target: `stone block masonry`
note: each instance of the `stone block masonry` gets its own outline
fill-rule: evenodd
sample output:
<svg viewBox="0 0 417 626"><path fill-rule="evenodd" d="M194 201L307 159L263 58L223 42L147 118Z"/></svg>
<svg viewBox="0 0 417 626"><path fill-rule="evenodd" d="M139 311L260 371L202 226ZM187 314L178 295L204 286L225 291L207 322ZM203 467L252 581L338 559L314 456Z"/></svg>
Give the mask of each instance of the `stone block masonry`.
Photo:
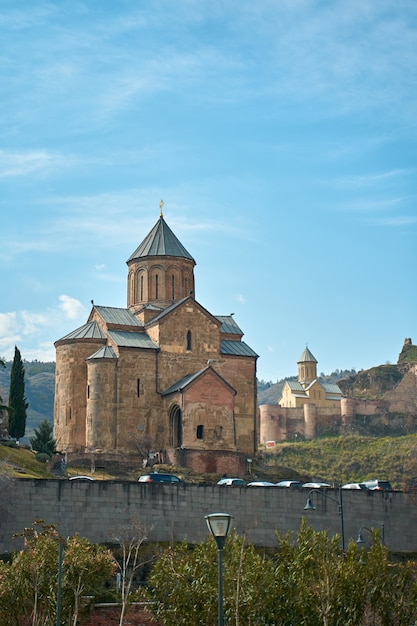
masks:
<svg viewBox="0 0 417 626"><path fill-rule="evenodd" d="M112 543L118 525L140 520L146 527L148 540L152 542L172 542L184 539L190 543L196 543L207 539L207 529L204 516L215 511L233 514L236 531L246 536L249 542L259 546L273 548L277 546L276 531L298 533L303 516L315 530L326 530L331 534L341 533L337 502L339 495L337 489L327 489L327 499L320 491L312 494L316 511L304 511L308 493L308 489L219 487L215 485L187 485L151 484L123 481L101 481L89 482L61 480L17 479L12 500L0 513L0 554L22 549L22 541L13 537L38 519L58 524L62 537L77 533L97 543ZM394 552L417 552L417 536L415 529L417 518L417 505L406 493L397 492L343 490L343 499L345 535L346 541L356 540L360 527L377 528L384 524L386 545Z"/></svg>

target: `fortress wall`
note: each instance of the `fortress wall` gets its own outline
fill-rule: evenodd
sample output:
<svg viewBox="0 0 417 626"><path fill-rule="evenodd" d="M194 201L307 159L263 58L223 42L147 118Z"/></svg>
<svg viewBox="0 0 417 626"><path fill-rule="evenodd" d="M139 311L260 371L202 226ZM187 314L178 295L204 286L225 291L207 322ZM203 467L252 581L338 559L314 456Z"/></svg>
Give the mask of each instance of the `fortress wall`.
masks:
<svg viewBox="0 0 417 626"><path fill-rule="evenodd" d="M340 408L328 407L318 407L313 403L306 403L301 407L296 408L284 407L277 405L264 404L259 406L260 443L264 444L268 441L280 442L293 437L297 433L299 433L307 438L314 438L317 434L320 427L325 428L330 428L337 424L341 424L341 415Z"/></svg>
<svg viewBox="0 0 417 626"><path fill-rule="evenodd" d="M267 547L276 547L276 530L297 532L304 516L315 530L325 529L331 534L340 533L340 518L337 504L340 493L335 489L327 490L328 497L317 491L310 494L316 507L316 511L303 511L309 492L305 489L298 490L274 488L242 488L195 485L181 485L143 484L125 481L108 481L82 482L62 480L18 479L9 508L0 512L0 554L22 548L21 539L14 539L13 535L32 525L35 519L42 519L49 523L59 523L59 531L63 537L77 533L99 543L111 542L117 525L134 519L146 524L148 540L154 542L169 542L184 539L191 543L203 541L208 535L204 516L209 513L223 511L233 515L235 528L239 534L245 534L251 543ZM417 505L403 492L361 491L345 491L343 495L344 522L346 543L350 538L356 540L359 528L363 526L371 528L384 524L386 544L393 551L417 552L417 536L415 529L417 518Z"/></svg>

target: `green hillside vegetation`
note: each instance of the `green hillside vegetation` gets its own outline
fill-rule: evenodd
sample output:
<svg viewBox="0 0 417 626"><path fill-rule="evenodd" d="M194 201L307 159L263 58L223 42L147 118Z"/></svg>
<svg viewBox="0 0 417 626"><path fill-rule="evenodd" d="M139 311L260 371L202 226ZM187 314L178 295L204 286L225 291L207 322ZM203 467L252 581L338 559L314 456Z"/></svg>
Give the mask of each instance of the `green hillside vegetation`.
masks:
<svg viewBox="0 0 417 626"><path fill-rule="evenodd" d="M400 437L382 437L384 438L346 436L318 439L306 442L276 444L274 448L261 451L254 470L263 477L278 477L277 480L298 477L302 480L318 480L334 484L363 481L369 479L388 479L394 488L402 489L413 483L417 473L417 434ZM282 476L283 468L287 468L294 473Z"/></svg>
<svg viewBox="0 0 417 626"><path fill-rule="evenodd" d="M53 478L52 474L47 469L45 464L38 461L32 451L24 448L15 448L4 445L0 445L0 474L6 474L12 477L19 478Z"/></svg>
<svg viewBox="0 0 417 626"><path fill-rule="evenodd" d="M394 488L403 489L414 483L417 476L417 434L400 437L385 437L381 438L348 436L324 438L306 442L277 444L273 449L261 449L254 460L252 476L246 476L247 479L261 479L276 482L280 480L293 478L305 481L320 480L334 484L361 481L374 478L389 480ZM14 477L52 478L44 463L37 461L33 452L25 449L15 449L0 444L0 473L7 473ZM201 482L214 483L219 477L215 475L195 475L190 469L164 466L160 471L172 471L182 477L188 482ZM111 467L106 467L104 471L97 472L96 479L115 479L137 480L138 470L122 474L118 468L113 472ZM67 470L70 475L89 473L85 467L77 468L73 466Z"/></svg>

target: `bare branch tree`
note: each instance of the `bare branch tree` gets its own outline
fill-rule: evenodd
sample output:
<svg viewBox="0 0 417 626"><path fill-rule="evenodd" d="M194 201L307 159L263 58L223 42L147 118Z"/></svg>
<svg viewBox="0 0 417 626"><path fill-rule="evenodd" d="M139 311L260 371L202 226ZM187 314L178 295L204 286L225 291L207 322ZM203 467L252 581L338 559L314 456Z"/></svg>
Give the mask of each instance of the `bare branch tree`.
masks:
<svg viewBox="0 0 417 626"><path fill-rule="evenodd" d="M120 579L119 588L121 600L121 612L119 626L123 626L126 610L131 601L132 593L132 586L136 572L146 563L140 559L140 548L147 539L146 527L140 522L136 520L129 520L116 528L113 534L113 539L121 547L120 557L115 559L118 566Z"/></svg>

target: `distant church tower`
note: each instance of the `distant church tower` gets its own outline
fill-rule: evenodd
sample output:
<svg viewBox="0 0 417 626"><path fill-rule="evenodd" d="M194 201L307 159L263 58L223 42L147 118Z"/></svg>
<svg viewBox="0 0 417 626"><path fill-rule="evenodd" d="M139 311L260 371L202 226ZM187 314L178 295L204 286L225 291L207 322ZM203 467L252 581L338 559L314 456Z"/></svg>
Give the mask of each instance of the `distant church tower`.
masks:
<svg viewBox="0 0 417 626"><path fill-rule="evenodd" d="M195 298L194 269L196 262L175 235L164 220L162 212L163 201L160 205L160 219L139 246L127 260L128 273L127 305L132 314L149 304L162 309L191 295Z"/></svg>
<svg viewBox="0 0 417 626"><path fill-rule="evenodd" d="M305 388L312 382L317 379L317 361L308 348L306 348L300 357L297 363L298 365L298 380L301 385Z"/></svg>

